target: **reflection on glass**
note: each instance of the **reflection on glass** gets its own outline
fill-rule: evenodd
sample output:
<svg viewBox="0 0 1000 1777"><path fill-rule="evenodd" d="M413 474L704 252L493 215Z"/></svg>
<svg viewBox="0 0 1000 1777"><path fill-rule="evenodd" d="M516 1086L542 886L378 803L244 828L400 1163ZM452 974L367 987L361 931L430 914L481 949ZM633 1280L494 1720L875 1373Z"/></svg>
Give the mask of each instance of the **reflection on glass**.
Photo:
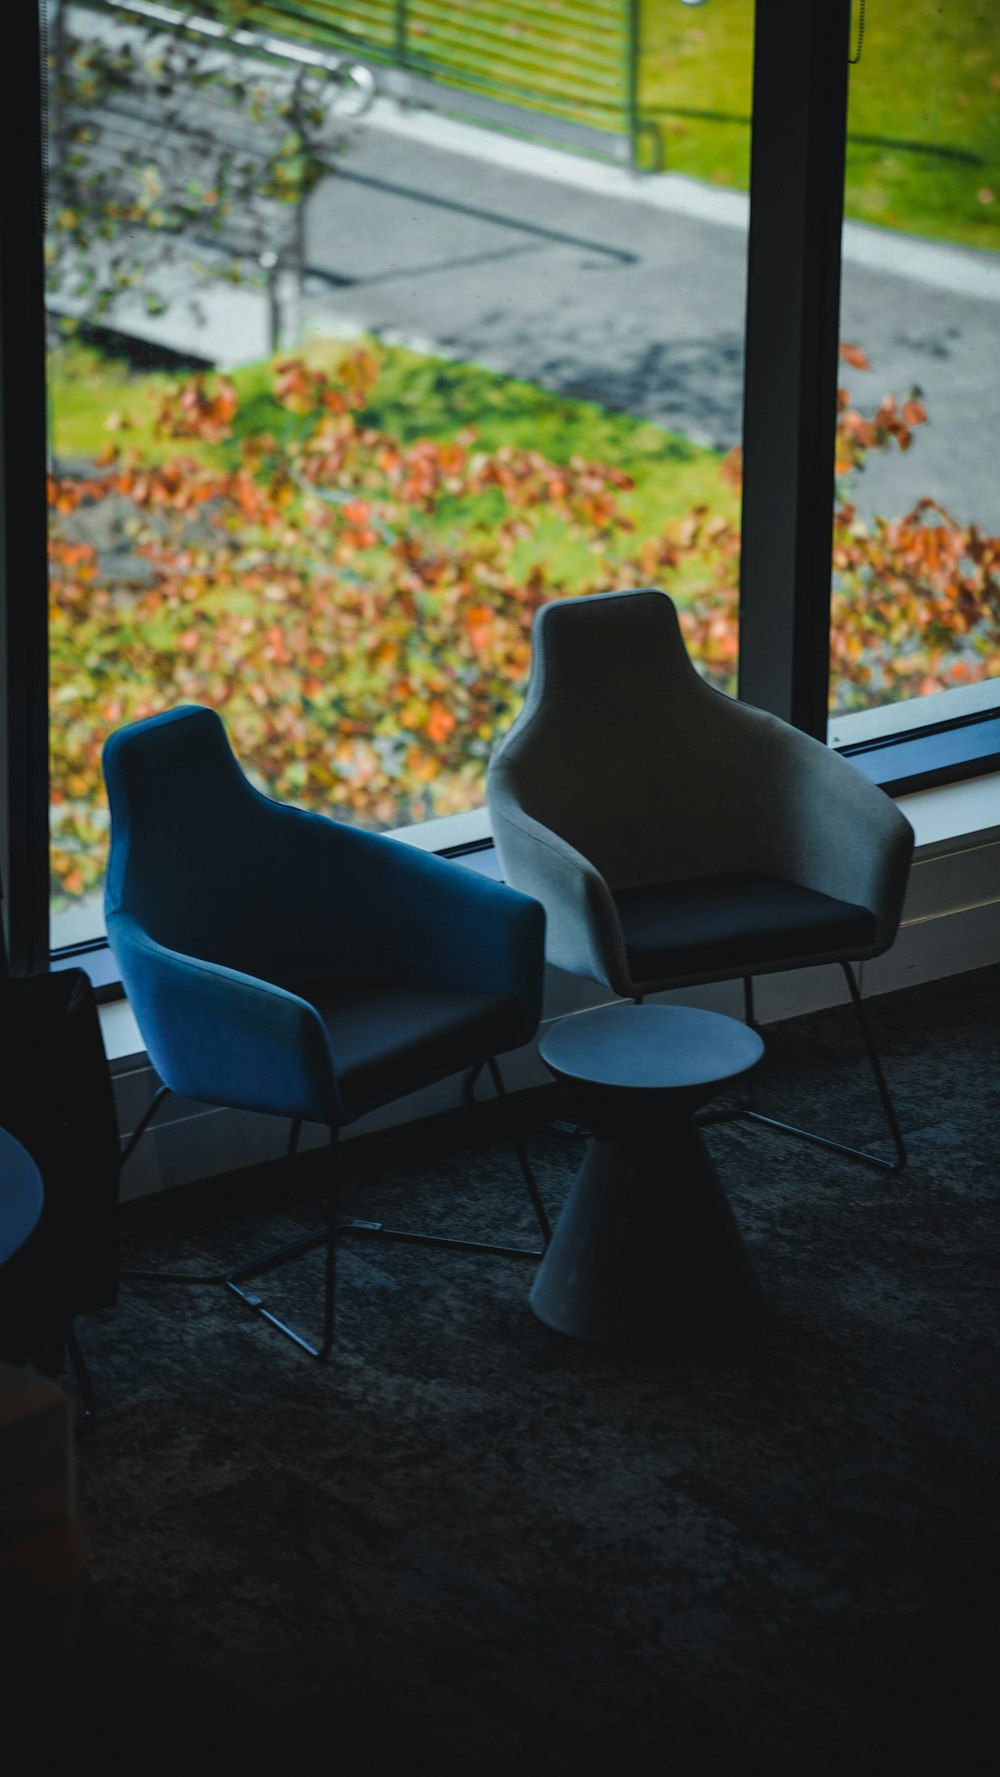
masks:
<svg viewBox="0 0 1000 1777"><path fill-rule="evenodd" d="M490 747L517 710L527 673L531 615L547 598L652 583L674 594L702 670L728 688L735 678L746 205L697 204L702 181L743 183L749 112L749 29L715 70L726 91L713 105L702 13L681 9L647 47L648 116L662 126L667 156L686 144L693 174L674 205L664 185L653 208L648 176L380 101L350 124L336 106L339 84L276 59L251 60L120 7L119 15L50 9L51 155L49 172L53 941L60 944L99 932L107 818L100 773L102 740L117 726L186 701L219 708L241 761L266 793L379 829L480 807Z"/></svg>
<svg viewBox="0 0 1000 1777"><path fill-rule="evenodd" d="M990 9L968 0L943 8L934 0L869 6L859 61L851 69L841 334L843 382L838 434L830 705L835 713L868 708L1000 678L1000 484L996 472L1000 408L1000 53Z"/></svg>

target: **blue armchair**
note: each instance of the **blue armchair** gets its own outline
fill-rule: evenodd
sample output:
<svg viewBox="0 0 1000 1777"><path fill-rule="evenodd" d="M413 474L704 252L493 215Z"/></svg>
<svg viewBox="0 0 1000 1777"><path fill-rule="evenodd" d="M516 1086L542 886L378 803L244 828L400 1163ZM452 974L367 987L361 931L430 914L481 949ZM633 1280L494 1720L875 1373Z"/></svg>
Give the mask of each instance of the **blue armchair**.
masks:
<svg viewBox="0 0 1000 1777"><path fill-rule="evenodd" d="M119 730L105 744L103 762L111 813L111 844L105 900L108 936L149 1057L163 1083L123 1155L126 1160L168 1091L226 1107L269 1113L292 1120L289 1156L294 1156L303 1120L325 1124L331 1136L326 1225L319 1231L212 1279L181 1273L131 1273L177 1281L220 1281L317 1359L332 1349L336 1242L348 1232L539 1258L534 1249L391 1229L338 1215L339 1130L380 1106L460 1071L488 1066L499 1097L504 1093L496 1057L531 1040L540 1019L545 917L539 902L417 848L270 800L251 785L233 755L220 716L200 706L185 706ZM326 1248L323 1330L318 1345L280 1319L248 1285L250 1279L320 1244ZM511 1128L544 1244L550 1227L525 1153Z"/></svg>

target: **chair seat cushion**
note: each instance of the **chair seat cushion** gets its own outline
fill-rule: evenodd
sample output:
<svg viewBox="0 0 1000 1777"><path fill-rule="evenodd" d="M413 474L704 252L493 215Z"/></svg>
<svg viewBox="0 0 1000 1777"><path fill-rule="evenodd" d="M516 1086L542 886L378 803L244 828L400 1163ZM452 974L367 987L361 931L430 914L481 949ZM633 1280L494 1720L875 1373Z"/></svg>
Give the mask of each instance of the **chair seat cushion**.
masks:
<svg viewBox="0 0 1000 1777"><path fill-rule="evenodd" d="M523 1015L516 999L397 983L337 980L298 986L297 991L318 1010L329 1037L344 1110L352 1117L473 1065L524 1041Z"/></svg>
<svg viewBox="0 0 1000 1777"><path fill-rule="evenodd" d="M754 875L730 875L635 887L614 892L622 927L630 973L635 983L677 979L749 973L761 965L856 955L876 942L876 919L867 909L781 879Z"/></svg>

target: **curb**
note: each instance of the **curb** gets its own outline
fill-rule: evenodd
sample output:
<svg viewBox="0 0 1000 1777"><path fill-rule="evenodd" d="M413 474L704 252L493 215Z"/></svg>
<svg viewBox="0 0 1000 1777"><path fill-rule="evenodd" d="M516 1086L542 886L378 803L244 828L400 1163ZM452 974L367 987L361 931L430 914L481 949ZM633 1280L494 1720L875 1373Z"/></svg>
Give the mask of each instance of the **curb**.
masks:
<svg viewBox="0 0 1000 1777"><path fill-rule="evenodd" d="M524 138L508 136L459 117L414 107L394 98L379 96L365 117L365 126L434 148L466 156L518 174L540 178L599 197L628 202L746 232L749 225L749 195L704 183L675 173L640 173ZM843 231L843 261L937 289L1000 304L1000 255L986 250L950 246L848 220Z"/></svg>

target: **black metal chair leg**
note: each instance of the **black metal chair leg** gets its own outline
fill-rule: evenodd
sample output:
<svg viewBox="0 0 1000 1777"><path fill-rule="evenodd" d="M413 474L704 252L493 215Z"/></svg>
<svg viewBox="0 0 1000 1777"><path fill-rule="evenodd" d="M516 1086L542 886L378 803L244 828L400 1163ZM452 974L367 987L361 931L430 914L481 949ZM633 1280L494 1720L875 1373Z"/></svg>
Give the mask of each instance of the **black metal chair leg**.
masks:
<svg viewBox="0 0 1000 1777"><path fill-rule="evenodd" d="M121 1280L130 1281L202 1284L224 1282L226 1272L204 1273L135 1270L125 1269L119 1273ZM170 1093L170 1087L161 1085L131 1135L121 1155L120 1170L124 1167L164 1101Z"/></svg>
<svg viewBox="0 0 1000 1777"><path fill-rule="evenodd" d="M463 1082L462 1089L463 1099L468 1106L476 1105L475 1088L484 1064L479 1062L469 1070Z"/></svg>
<svg viewBox="0 0 1000 1777"><path fill-rule="evenodd" d="M253 1312L268 1322L317 1361L326 1361L332 1348L334 1327L336 1247L340 1234L352 1231L352 1224L340 1225L338 1218L340 1173L337 1129L330 1130L330 1159L327 1171L325 1226L323 1230L304 1236L229 1272L224 1280L228 1288ZM326 1245L322 1341L317 1345L267 1307L263 1297L254 1290L242 1287L245 1283L321 1245ZM301 1124L294 1124L289 1146L289 1158L294 1153Z"/></svg>
<svg viewBox="0 0 1000 1777"><path fill-rule="evenodd" d="M497 1096L503 1107L508 1133L516 1152L543 1238L543 1246L539 1249L486 1240L472 1240L468 1238L387 1227L379 1222L345 1219L340 1222L340 1234L350 1234L461 1251L489 1253L499 1256L533 1259L541 1258L551 1237L551 1227L523 1144L519 1135L499 1068L494 1057L488 1057L485 1064L489 1069Z"/></svg>
<svg viewBox="0 0 1000 1777"><path fill-rule="evenodd" d="M120 1275L127 1280L193 1284L222 1283L246 1306L320 1362L329 1356L334 1339L336 1248L341 1238L351 1235L522 1258L540 1259L551 1237L551 1228L526 1152L515 1124L499 1069L493 1057L484 1064L489 1067L498 1099L502 1101L511 1137L543 1237L543 1247L538 1249L386 1227L379 1221L339 1217L339 1177L338 1130L330 1130L331 1155L327 1176L325 1227L301 1236L240 1266L215 1273L126 1271ZM268 1308L262 1294L252 1286L252 1280L320 1246L326 1249L322 1338L316 1345ZM167 1089L161 1088L130 1142L128 1154L152 1118ZM297 1150L302 1122L294 1120L291 1127L285 1160L291 1163Z"/></svg>
<svg viewBox="0 0 1000 1777"><path fill-rule="evenodd" d="M902 1132L889 1091L880 1059L871 1032L860 989L851 966L846 962L841 965L849 988L868 1057L897 1155L896 1171L906 1165L908 1156Z"/></svg>
<svg viewBox="0 0 1000 1777"><path fill-rule="evenodd" d="M494 1057L489 1057L487 1063L498 1099L503 1105L509 1135L516 1152L543 1238L544 1246L548 1246L552 1231L525 1148L521 1139L498 1065Z"/></svg>
<svg viewBox="0 0 1000 1777"><path fill-rule="evenodd" d="M334 1329L336 1266L339 1212L340 1174L338 1131L332 1129L330 1161L327 1174L326 1208L327 1236L324 1281L324 1307L323 1340L317 1356L323 1362L332 1348Z"/></svg>
<svg viewBox="0 0 1000 1777"><path fill-rule="evenodd" d="M81 1431L90 1432L96 1420L96 1398L90 1376L71 1322L66 1325L64 1336L66 1351L79 1391L83 1408Z"/></svg>
<svg viewBox="0 0 1000 1777"><path fill-rule="evenodd" d="M744 1022L755 1031L759 1029L755 1014L754 991L753 980L752 976L745 976L743 980L744 1014Z"/></svg>
<svg viewBox="0 0 1000 1777"><path fill-rule="evenodd" d="M895 1150L895 1159L890 1159L762 1113L747 1105L732 1112L733 1117L761 1124L780 1133L788 1134L822 1148L859 1160L880 1170L894 1172L902 1169L907 1163L907 1153L904 1140L864 1010L860 991L851 964L842 961L841 966L847 981L853 1005ZM744 991L747 1023L758 1029L753 1014L753 991L751 978L744 978Z"/></svg>
<svg viewBox="0 0 1000 1777"><path fill-rule="evenodd" d="M227 1283L231 1274L231 1267L215 1272L124 1270L119 1273L123 1280L131 1281L201 1285L210 1284L220 1285ZM170 1089L162 1086L158 1091L133 1135L122 1157L122 1165L131 1152ZM302 1124L300 1120L293 1120L286 1152L286 1163L290 1164L295 1156Z"/></svg>
<svg viewBox="0 0 1000 1777"><path fill-rule="evenodd" d="M164 1100L170 1093L170 1087L161 1084L133 1132L121 1154L119 1163L120 1169L124 1167Z"/></svg>

